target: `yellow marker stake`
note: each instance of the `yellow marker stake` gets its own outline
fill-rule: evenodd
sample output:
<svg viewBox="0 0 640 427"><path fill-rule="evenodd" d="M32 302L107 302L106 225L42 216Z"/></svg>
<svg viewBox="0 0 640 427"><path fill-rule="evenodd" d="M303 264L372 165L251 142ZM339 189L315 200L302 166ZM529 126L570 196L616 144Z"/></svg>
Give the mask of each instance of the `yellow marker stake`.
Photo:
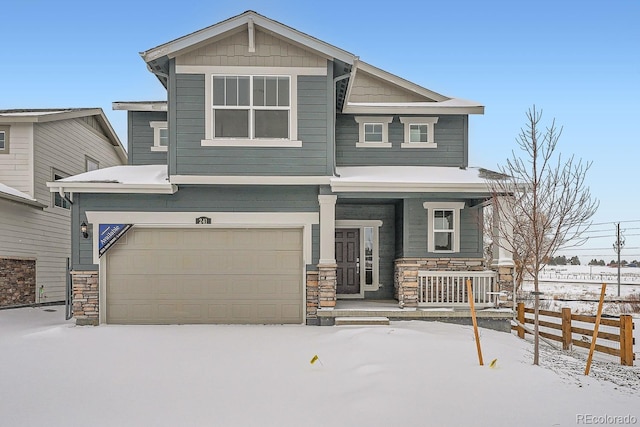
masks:
<svg viewBox="0 0 640 427"><path fill-rule="evenodd" d="M490 362L489 367L491 368L495 368L497 364L497 359L498 358L494 359Z"/></svg>

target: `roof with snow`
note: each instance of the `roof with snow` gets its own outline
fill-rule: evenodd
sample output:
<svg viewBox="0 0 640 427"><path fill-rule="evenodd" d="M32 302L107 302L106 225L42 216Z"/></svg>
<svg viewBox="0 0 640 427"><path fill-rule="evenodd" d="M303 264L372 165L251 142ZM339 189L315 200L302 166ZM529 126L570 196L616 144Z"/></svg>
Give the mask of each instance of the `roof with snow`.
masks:
<svg viewBox="0 0 640 427"><path fill-rule="evenodd" d="M45 206L27 194L4 184L0 183L0 198L40 208L44 208Z"/></svg>
<svg viewBox="0 0 640 427"><path fill-rule="evenodd" d="M171 194L177 191L177 187L168 182L167 165L145 165L139 166L125 165L105 168L87 172L47 183L52 192L62 191L69 192L116 193L150 193Z"/></svg>

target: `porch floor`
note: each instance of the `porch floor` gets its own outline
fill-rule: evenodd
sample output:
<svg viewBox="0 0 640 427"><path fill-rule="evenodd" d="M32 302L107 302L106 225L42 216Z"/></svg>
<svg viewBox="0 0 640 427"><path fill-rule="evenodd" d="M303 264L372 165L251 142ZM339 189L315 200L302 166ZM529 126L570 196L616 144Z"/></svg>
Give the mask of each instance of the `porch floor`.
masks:
<svg viewBox="0 0 640 427"><path fill-rule="evenodd" d="M469 307L457 307L453 308L439 307L400 308L396 300L338 300L334 309L318 309L317 314L320 325L333 325L336 317L385 317L392 321L409 320L423 320L440 321L449 323L472 324L471 313ZM509 308L485 308L476 310L476 316L479 326L510 332L510 321L513 316L513 311Z"/></svg>

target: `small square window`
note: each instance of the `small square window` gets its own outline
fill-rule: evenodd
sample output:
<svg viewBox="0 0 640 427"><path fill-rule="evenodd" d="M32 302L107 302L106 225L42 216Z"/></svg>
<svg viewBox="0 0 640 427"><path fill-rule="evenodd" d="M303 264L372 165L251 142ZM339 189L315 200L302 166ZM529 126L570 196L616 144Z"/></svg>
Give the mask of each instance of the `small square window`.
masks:
<svg viewBox="0 0 640 427"><path fill-rule="evenodd" d="M424 124L410 124L410 143L424 143L428 142L427 135L427 131L428 125Z"/></svg>
<svg viewBox="0 0 640 427"><path fill-rule="evenodd" d="M166 152L168 148L168 144L169 138L167 122L163 121L150 121L150 127L153 128L153 146L151 147L151 151L157 151Z"/></svg>
<svg viewBox="0 0 640 427"><path fill-rule="evenodd" d="M85 169L87 172L99 169L99 162L87 156L85 156Z"/></svg>
<svg viewBox="0 0 640 427"><path fill-rule="evenodd" d="M383 138L383 127L382 123L365 123L364 128L365 126L365 137L364 142L382 142Z"/></svg>
<svg viewBox="0 0 640 427"><path fill-rule="evenodd" d="M420 148L437 148L434 128L438 121L438 117L400 117L400 121L404 126L404 141L401 145L401 148L419 149Z"/></svg>
<svg viewBox="0 0 640 427"><path fill-rule="evenodd" d="M371 116L355 116L354 118L359 127L358 141L356 143L356 148L390 148L393 146L389 141L388 130L389 124L393 121L393 117Z"/></svg>

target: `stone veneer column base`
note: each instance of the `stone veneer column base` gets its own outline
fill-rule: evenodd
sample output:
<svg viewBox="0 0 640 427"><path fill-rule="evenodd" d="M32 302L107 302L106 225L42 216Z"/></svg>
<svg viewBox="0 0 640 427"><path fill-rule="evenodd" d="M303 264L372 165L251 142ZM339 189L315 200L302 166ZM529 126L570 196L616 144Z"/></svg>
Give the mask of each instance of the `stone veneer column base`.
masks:
<svg viewBox="0 0 640 427"><path fill-rule="evenodd" d="M394 291L394 297L398 300L400 308L414 308L418 306L418 271L480 271L484 270L484 260L480 258L400 258L395 260Z"/></svg>
<svg viewBox="0 0 640 427"><path fill-rule="evenodd" d="M82 326L87 325L97 326L99 323L99 298L98 271L71 271L72 279L73 301L73 315L76 320L76 325Z"/></svg>
<svg viewBox="0 0 640 427"><path fill-rule="evenodd" d="M318 325L317 311L319 303L318 278L318 271L307 271L306 276L306 325Z"/></svg>
<svg viewBox="0 0 640 427"><path fill-rule="evenodd" d="M36 260L32 259L14 258L0 258L0 307L5 307L32 304L36 303Z"/></svg>
<svg viewBox="0 0 640 427"><path fill-rule="evenodd" d="M331 309L335 308L336 302L336 289L337 277L336 272L337 264L320 264L318 267L318 296L319 302L318 307L321 309Z"/></svg>
<svg viewBox="0 0 640 427"><path fill-rule="evenodd" d="M495 266L492 268L498 272L498 290L505 292L513 298L514 292L514 267L510 266Z"/></svg>

